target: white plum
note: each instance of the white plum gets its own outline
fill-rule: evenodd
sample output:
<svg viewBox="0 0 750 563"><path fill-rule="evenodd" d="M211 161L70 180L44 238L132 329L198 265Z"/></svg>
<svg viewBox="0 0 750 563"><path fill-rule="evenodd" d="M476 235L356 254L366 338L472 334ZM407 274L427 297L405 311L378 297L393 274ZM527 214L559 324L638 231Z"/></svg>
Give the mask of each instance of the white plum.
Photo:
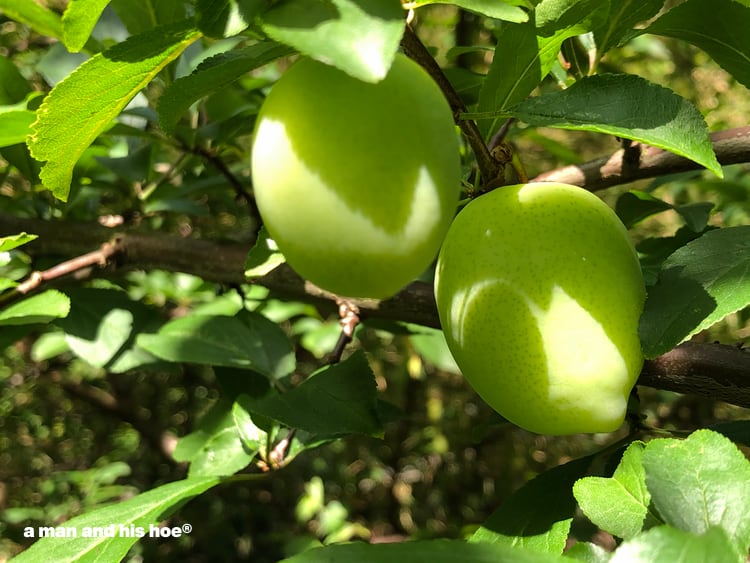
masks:
<svg viewBox="0 0 750 563"><path fill-rule="evenodd" d="M438 261L435 282L436 300L444 333L458 366L479 395L506 419L530 431L546 434L613 431L623 423L629 396L644 362L637 329L646 293L638 258L627 232L615 213L598 196L578 187L556 183L533 183L499 188L472 201L457 216L446 237Z"/></svg>

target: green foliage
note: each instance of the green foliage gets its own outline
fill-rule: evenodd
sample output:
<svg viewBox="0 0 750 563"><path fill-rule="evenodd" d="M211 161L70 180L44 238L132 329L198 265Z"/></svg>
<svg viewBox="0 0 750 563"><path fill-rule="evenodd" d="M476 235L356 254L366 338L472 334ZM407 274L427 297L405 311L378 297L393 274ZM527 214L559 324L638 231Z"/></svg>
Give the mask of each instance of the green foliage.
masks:
<svg viewBox="0 0 750 563"><path fill-rule="evenodd" d="M465 384L439 330L414 325L413 310L429 310L430 300L404 304L397 315L385 303L367 301L348 351L332 298L294 276L275 286L272 278L289 269L255 213L248 163L254 123L267 92L298 54L307 55L364 81L377 82L386 74L410 25L439 64L465 108L453 107L461 129L474 118L483 138L496 148L499 130L515 149L516 173L533 175L616 151L613 135L691 159L702 170L642 181L606 197L635 238L649 292L639 331L644 353L653 359L689 339L746 343L750 321L747 276L750 175L746 164L720 165L709 129L746 125L750 79L750 2L730 0L645 1L621 0L387 0L49 0L0 0L0 343L0 558L16 554L14 561L190 560L313 561L744 562L750 546L750 470L746 456L750 433L746 411L641 387L641 404L633 397L628 427L613 434L554 439L521 432L492 412ZM477 196L485 181L469 141L462 148L466 197ZM99 263L88 256L107 241L124 244L132 254ZM220 251L194 258L195 242ZM147 538L152 525L170 537ZM39 538L42 527L61 536ZM84 529L109 534L85 538Z"/></svg>

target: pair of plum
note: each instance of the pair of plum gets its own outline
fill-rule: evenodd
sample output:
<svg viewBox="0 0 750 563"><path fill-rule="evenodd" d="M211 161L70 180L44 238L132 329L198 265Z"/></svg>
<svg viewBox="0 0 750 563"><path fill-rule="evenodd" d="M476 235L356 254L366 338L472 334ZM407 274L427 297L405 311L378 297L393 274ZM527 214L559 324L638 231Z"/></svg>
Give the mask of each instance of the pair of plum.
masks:
<svg viewBox="0 0 750 563"><path fill-rule="evenodd" d="M310 281L341 296L386 298L428 269L439 250L434 283L437 306L446 341L462 373L484 400L508 420L530 431L546 434L614 431L624 420L628 397L644 361L636 328L646 293L640 267L627 231L612 210L596 196L580 188L557 183L534 183L503 187L476 198L455 215L460 191L460 145L450 109L438 87L420 66L399 53L387 77L377 83L365 83L327 65L305 58L293 65L273 87L258 116L252 152L252 172L256 200L266 228L292 267Z"/></svg>

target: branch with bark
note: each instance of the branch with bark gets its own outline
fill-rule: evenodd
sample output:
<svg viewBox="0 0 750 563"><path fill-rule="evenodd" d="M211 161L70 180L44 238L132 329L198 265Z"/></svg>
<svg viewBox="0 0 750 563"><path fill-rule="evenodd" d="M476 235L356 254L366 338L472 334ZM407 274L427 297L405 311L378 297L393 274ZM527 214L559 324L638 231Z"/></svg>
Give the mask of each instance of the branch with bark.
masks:
<svg viewBox="0 0 750 563"><path fill-rule="evenodd" d="M19 218L0 214L0 237L26 231L40 237L22 248L34 258L68 258L56 267L60 271L67 269L71 276L81 271L73 269L72 264L82 263L90 276L116 276L128 271L157 269L193 274L209 281L231 285L245 284L244 265L250 244L223 245L203 240L125 231L117 232L94 223L89 224ZM701 395L745 407L750 407L750 352L733 346L688 342L659 357L646 361L639 379L639 384L682 393ZM407 322L435 328L440 327L432 286L423 282L414 282L393 297L384 300L368 299L347 300L350 306L355 307L361 320L375 319ZM285 263L254 282L285 298L312 303L332 313L339 309L339 296L321 289L300 277ZM59 277L37 285L35 289L44 289L46 283L63 281ZM81 256L97 256L105 260L80 260Z"/></svg>

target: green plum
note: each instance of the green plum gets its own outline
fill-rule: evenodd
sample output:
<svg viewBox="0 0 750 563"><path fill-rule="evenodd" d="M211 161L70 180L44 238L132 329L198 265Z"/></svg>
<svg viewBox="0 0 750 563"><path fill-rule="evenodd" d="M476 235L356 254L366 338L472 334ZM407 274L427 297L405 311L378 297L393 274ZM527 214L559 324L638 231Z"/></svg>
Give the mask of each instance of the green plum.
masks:
<svg viewBox="0 0 750 563"><path fill-rule="evenodd" d="M628 398L644 362L638 334L638 324L645 297L645 285L637 256L627 231L611 208L595 195L579 187L557 183L533 183L499 188L473 200L459 213L446 236L437 263L435 291L440 320L451 352L467 380L485 401L508 420L535 433L560 435L584 432L607 432L616 430L624 420Z"/></svg>
<svg viewBox="0 0 750 563"><path fill-rule="evenodd" d="M459 142L450 107L435 82L417 63L398 53L387 76L378 83L365 83L335 68L307 58L296 62L273 86L258 115L252 150L252 173L254 192L263 223L290 265L302 276L323 288L343 296L382 298L391 296L422 273L435 258L455 212L459 196L461 176Z"/></svg>

